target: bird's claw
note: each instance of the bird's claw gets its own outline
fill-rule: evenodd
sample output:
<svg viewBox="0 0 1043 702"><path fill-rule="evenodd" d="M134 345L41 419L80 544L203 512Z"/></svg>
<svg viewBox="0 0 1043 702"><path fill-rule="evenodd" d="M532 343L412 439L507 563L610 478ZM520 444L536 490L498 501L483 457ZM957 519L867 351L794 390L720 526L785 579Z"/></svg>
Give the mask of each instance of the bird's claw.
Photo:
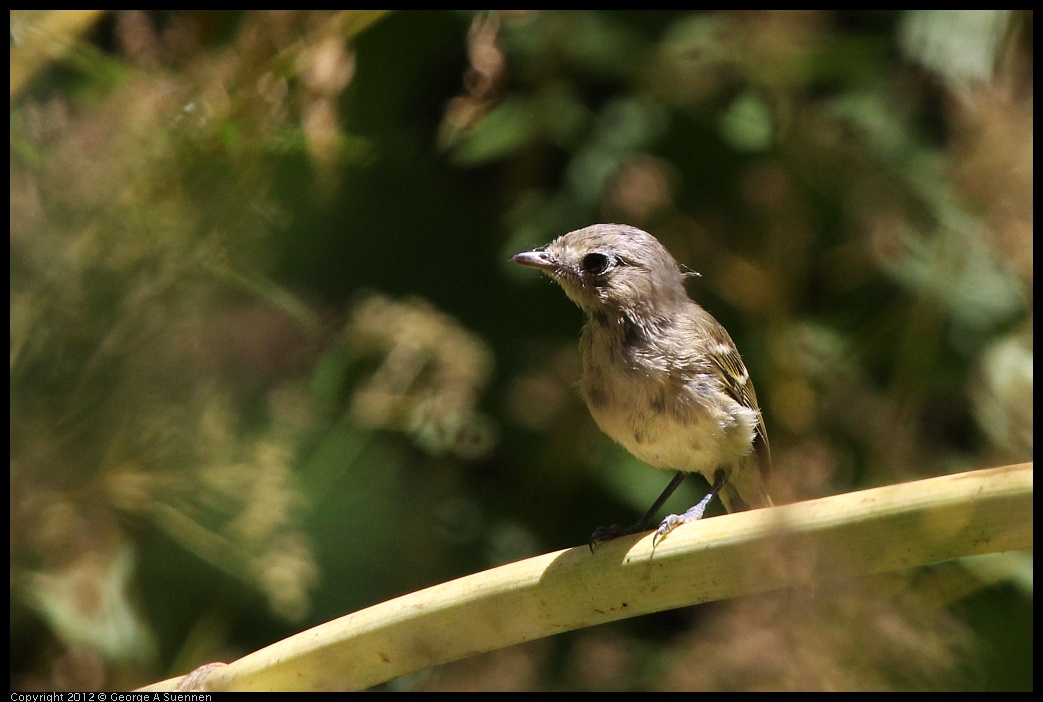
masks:
<svg viewBox="0 0 1043 702"><path fill-rule="evenodd" d="M653 548L668 534L679 525L687 521L682 515L672 514L666 517L660 524L653 535Z"/></svg>
<svg viewBox="0 0 1043 702"><path fill-rule="evenodd" d="M682 515L672 514L668 515L660 524L653 537L653 548L669 533L682 524L696 521L702 518L709 500L705 498Z"/></svg>
<svg viewBox="0 0 1043 702"><path fill-rule="evenodd" d="M598 527L593 533L588 541L588 545L592 553L593 553L597 545L601 543L634 533L633 528L625 528L618 525L612 525L607 527Z"/></svg>

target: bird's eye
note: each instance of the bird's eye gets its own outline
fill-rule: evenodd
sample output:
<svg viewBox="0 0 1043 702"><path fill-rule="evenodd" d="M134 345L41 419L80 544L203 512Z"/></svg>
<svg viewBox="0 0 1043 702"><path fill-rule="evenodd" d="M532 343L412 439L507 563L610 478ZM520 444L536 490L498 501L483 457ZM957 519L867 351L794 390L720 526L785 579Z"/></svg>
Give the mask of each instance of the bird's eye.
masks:
<svg viewBox="0 0 1043 702"><path fill-rule="evenodd" d="M602 275L610 266L610 260L608 256L600 253L590 253L584 256L581 264L584 271L593 275Z"/></svg>

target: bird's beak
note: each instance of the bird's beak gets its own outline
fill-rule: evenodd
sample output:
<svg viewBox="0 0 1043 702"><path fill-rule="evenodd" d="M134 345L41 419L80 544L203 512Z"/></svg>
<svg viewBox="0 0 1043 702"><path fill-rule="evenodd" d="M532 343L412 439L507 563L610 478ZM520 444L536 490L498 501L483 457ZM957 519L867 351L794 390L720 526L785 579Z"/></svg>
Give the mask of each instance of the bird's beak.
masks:
<svg viewBox="0 0 1043 702"><path fill-rule="evenodd" d="M511 261L525 266L547 271L555 269L557 265L546 251L531 251L517 254L510 259Z"/></svg>

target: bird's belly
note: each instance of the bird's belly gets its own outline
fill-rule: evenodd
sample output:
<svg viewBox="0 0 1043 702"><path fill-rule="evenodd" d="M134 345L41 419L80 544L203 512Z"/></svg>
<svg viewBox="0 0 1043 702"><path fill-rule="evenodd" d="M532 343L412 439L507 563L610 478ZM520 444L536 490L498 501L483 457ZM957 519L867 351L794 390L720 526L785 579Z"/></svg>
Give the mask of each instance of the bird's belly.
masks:
<svg viewBox="0 0 1043 702"><path fill-rule="evenodd" d="M591 413L600 428L611 438L641 460L656 468L698 472L710 477L719 466L737 462L750 453L758 419L757 413L727 398L723 403L704 400L689 387L666 389L656 385L618 381L602 388L603 392L585 392Z"/></svg>

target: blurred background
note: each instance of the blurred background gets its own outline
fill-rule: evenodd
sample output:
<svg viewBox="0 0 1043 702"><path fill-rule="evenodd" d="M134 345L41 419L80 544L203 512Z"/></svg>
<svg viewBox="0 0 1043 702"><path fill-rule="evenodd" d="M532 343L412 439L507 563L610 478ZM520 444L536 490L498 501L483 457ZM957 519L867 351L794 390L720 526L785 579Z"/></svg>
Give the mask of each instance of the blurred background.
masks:
<svg viewBox="0 0 1043 702"><path fill-rule="evenodd" d="M13 690L126 689L248 653L310 626L417 589L540 553L584 544L595 526L635 520L670 478L639 463L598 432L578 394L580 312L547 277L508 263L508 256L594 222L626 222L652 232L692 271L689 292L729 328L755 380L771 438L777 503L1032 459L1032 12L1000 11L682 12L676 11L11 12L11 686ZM1002 554L924 568L889 581L809 579L808 588L704 605L569 633L474 657L385 684L391 690L1032 689L1032 566L1029 554ZM706 489L692 478L666 508L686 510ZM812 557L786 561L817 573Z"/></svg>

